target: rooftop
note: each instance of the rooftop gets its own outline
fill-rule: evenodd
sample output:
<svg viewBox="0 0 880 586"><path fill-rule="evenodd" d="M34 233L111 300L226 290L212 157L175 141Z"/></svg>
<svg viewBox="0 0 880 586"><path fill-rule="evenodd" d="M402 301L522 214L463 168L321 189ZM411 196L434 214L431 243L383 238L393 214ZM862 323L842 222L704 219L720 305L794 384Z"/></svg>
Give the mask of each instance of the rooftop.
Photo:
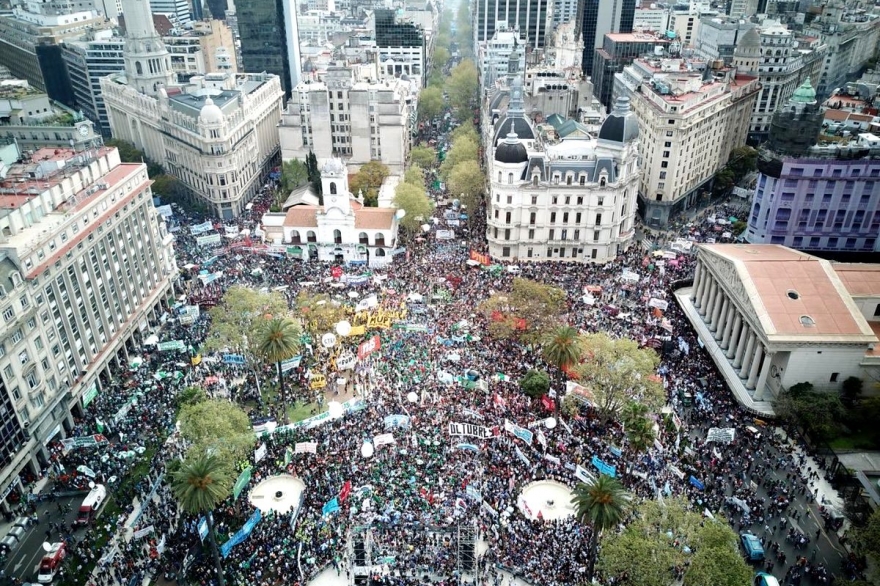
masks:
<svg viewBox="0 0 880 586"><path fill-rule="evenodd" d="M767 338L795 338L803 336L824 338L829 341L856 341L869 343L876 340L871 329L854 303L842 281L829 262L810 255L778 245L715 244L701 246L701 251L721 258L733 264Z"/></svg>
<svg viewBox="0 0 880 586"><path fill-rule="evenodd" d="M833 268L851 296L858 297L880 296L880 264L835 263Z"/></svg>

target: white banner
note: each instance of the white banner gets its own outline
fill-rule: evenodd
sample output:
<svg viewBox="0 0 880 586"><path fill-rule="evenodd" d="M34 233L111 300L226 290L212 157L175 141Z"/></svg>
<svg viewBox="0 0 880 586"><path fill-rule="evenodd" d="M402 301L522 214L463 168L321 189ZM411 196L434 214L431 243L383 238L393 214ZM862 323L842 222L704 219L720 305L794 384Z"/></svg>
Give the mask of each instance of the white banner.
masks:
<svg viewBox="0 0 880 586"><path fill-rule="evenodd" d="M237 226L224 226L224 231L226 236L231 237L237 237L239 234L239 230Z"/></svg>
<svg viewBox="0 0 880 586"><path fill-rule="evenodd" d="M191 235L197 235L209 231L213 229L213 224L209 221L204 222L204 223L190 227L190 231Z"/></svg>
<svg viewBox="0 0 880 586"><path fill-rule="evenodd" d="M133 539L139 539L151 533L154 529L153 524L148 526L133 533Z"/></svg>
<svg viewBox="0 0 880 586"><path fill-rule="evenodd" d="M295 444L294 452L297 454L303 453L307 453L316 454L317 444L316 442L301 442Z"/></svg>
<svg viewBox="0 0 880 586"><path fill-rule="evenodd" d="M170 205L163 205L161 206L157 206L156 209L159 214L160 215L166 218L173 217L173 211Z"/></svg>
<svg viewBox="0 0 880 586"><path fill-rule="evenodd" d="M357 362L357 357L352 353L347 351L336 359L337 370L341 371L344 370L348 370L354 368Z"/></svg>
<svg viewBox="0 0 880 586"><path fill-rule="evenodd" d="M735 434L735 428L719 428L711 427L708 431L705 443L716 442L729 444L734 440Z"/></svg>
<svg viewBox="0 0 880 586"><path fill-rule="evenodd" d="M449 240L454 239L455 235L454 231L450 230L437 230L435 236L437 240Z"/></svg>
<svg viewBox="0 0 880 586"><path fill-rule="evenodd" d="M356 311L366 311L374 308L378 306L378 300L376 294L372 294L358 302L356 307Z"/></svg>
<svg viewBox="0 0 880 586"><path fill-rule="evenodd" d="M255 452L255 463L259 463L267 454L267 447L265 443L262 443Z"/></svg>
<svg viewBox="0 0 880 586"><path fill-rule="evenodd" d="M394 444L396 443L392 433L386 433L374 436L374 446L379 447L385 445Z"/></svg>
<svg viewBox="0 0 880 586"><path fill-rule="evenodd" d="M218 234L211 234L213 235L201 236L196 238L196 242L199 247L208 246L214 246L222 244L221 236Z"/></svg>
<svg viewBox="0 0 880 586"><path fill-rule="evenodd" d="M468 423L462 423L450 422L448 425L448 431L449 435L474 437L486 439L493 436L492 431L488 428L481 426Z"/></svg>
<svg viewBox="0 0 880 586"><path fill-rule="evenodd" d="M666 311L668 307L668 302L657 298L651 298L648 303L648 306L660 309L662 311Z"/></svg>

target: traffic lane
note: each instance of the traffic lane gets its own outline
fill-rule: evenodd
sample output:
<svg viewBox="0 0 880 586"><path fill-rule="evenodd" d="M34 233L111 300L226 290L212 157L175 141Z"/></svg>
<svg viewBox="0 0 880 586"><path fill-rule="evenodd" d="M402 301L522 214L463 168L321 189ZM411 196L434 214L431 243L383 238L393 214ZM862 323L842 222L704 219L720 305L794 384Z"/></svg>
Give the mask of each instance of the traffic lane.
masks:
<svg viewBox="0 0 880 586"><path fill-rule="evenodd" d="M4 568L6 575L19 578L25 581L36 581L36 577L39 567L39 563L44 553L42 545L46 540L46 531L50 529L50 524L63 521L69 527L75 519L79 505L82 501L82 496L58 498L55 502L49 501L38 503L36 507L38 516L38 523L29 527L22 542L15 551L11 553ZM50 541L55 542L63 538L58 531L54 530L51 534ZM70 512L65 514L59 513L58 504L63 509L66 505L70 505Z"/></svg>

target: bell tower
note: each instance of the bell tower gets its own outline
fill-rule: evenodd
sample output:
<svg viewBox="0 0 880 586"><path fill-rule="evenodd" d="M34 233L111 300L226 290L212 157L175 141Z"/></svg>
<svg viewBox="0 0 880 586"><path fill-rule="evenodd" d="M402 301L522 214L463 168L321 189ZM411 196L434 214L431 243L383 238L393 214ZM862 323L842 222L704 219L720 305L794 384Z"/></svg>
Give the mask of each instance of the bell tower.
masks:
<svg viewBox="0 0 880 586"><path fill-rule="evenodd" d="M158 96L160 87L169 87L174 81L169 54L161 38L154 28L149 0L122 0L126 29L126 40L123 53L127 80L129 84L143 94Z"/></svg>

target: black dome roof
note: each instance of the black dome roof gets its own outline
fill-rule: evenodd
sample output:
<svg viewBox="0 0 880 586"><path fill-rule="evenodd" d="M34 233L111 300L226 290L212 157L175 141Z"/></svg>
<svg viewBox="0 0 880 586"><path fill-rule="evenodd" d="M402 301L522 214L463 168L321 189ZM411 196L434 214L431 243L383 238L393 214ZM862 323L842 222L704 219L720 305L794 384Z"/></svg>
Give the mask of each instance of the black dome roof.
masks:
<svg viewBox="0 0 880 586"><path fill-rule="evenodd" d="M496 143L500 137L505 137L512 132L521 140L534 140L535 136L530 124L526 119L514 117L512 118L505 117L500 121L496 127L494 138Z"/></svg>
<svg viewBox="0 0 880 586"><path fill-rule="evenodd" d="M500 143L496 149L494 157L497 162L503 163L516 164L523 163L528 161L528 155L526 149L521 143L505 140Z"/></svg>
<svg viewBox="0 0 880 586"><path fill-rule="evenodd" d="M629 104L629 98L621 97L618 100L614 111L605 119L600 130L598 137L601 140L624 143L638 137L638 124L634 114L630 111Z"/></svg>

